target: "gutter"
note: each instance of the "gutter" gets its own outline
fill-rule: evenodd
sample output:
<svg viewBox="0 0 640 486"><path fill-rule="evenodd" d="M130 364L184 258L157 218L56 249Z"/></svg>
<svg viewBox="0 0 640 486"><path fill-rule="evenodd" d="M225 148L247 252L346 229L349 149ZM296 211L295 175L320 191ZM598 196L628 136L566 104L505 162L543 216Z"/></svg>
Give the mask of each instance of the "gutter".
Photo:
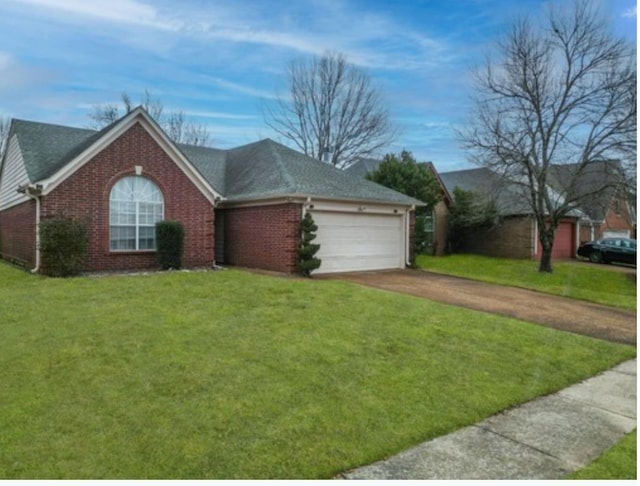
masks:
<svg viewBox="0 0 640 486"><path fill-rule="evenodd" d="M28 185L19 187L18 192L22 193L35 201L36 205L36 221L35 248L36 252L35 257L35 267L29 271L30 273L35 274L39 272L41 263L40 240L40 227L39 229L40 222L41 202L40 198L42 194L42 187L41 183L36 185Z"/></svg>

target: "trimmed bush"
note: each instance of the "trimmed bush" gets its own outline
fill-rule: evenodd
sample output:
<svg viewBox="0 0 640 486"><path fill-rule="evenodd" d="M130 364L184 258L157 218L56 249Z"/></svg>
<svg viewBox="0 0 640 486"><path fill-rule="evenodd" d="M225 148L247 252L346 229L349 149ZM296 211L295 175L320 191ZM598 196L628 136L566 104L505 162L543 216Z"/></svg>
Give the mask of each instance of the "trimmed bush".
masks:
<svg viewBox="0 0 640 486"><path fill-rule="evenodd" d="M173 221L161 221L156 223L156 231L157 251L158 263L163 270L174 269L180 269L182 266L182 260L184 244L184 228L181 222Z"/></svg>
<svg viewBox="0 0 640 486"><path fill-rule="evenodd" d="M39 227L40 242L39 247L41 254L41 273L53 277L68 277L77 275L81 272L87 248L87 227L85 223L65 217L57 216L40 221Z"/></svg>
<svg viewBox="0 0 640 486"><path fill-rule="evenodd" d="M298 268L301 275L308 277L310 277L312 271L320 267L322 261L314 256L320 248L320 245L311 243L312 240L316 238L315 232L318 228L309 212L307 212L301 222L301 244L297 250L299 259L298 262Z"/></svg>

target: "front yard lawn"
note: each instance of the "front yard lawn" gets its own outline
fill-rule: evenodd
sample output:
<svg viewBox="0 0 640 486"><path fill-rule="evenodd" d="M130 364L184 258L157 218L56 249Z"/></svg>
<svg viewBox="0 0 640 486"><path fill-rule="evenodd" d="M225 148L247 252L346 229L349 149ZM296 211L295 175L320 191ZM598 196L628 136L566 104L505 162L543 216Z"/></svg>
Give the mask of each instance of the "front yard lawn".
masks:
<svg viewBox="0 0 640 486"><path fill-rule="evenodd" d="M149 275L50 279L35 277L0 263L0 478L330 478L342 471L386 457L418 443L469 425L508 407L557 390L635 356L635 349L508 319L336 281L270 277L238 271L172 272Z"/></svg>
<svg viewBox="0 0 640 486"><path fill-rule="evenodd" d="M419 255L416 262L418 267L430 271L448 274L491 283L514 286L538 291L550 294L568 297L626 309L636 309L636 288L635 275L605 269L593 264L582 265L577 262L553 262L554 272L550 274L537 272L538 263L534 261L487 257L467 254L456 254L439 257Z"/></svg>

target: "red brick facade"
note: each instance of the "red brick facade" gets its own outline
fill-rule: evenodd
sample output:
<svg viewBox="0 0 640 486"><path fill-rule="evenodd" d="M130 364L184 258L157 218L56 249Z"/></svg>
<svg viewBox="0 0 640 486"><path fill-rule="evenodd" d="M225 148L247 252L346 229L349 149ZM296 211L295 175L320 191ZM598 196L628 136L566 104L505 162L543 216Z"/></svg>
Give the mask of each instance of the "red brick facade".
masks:
<svg viewBox="0 0 640 486"><path fill-rule="evenodd" d="M35 240L36 230L36 204L34 199L0 212L0 257L19 264L31 267L35 266L35 250L36 244Z"/></svg>
<svg viewBox="0 0 640 486"><path fill-rule="evenodd" d="M469 236L464 243L462 250L464 252L475 253L483 255L506 258L525 259L529 259L533 257L534 253L533 231L534 227L532 218L528 216L506 217L497 225L489 229Z"/></svg>
<svg viewBox="0 0 640 486"><path fill-rule="evenodd" d="M212 205L138 122L70 176L50 193L41 198L41 220L58 215L85 221L88 225L89 240L85 265L86 271L103 271L157 268L156 255L154 251L132 252L112 252L109 247L109 200L111 188L117 181L126 176L135 175L135 166L142 166L142 176L152 180L160 189L164 198L164 219L182 222L185 230L183 265L187 267L212 266L214 259L214 211ZM19 238L12 236L1 241L3 253L33 262L34 236L29 237L28 233L35 235L35 212L32 204L19 206L0 213L0 226L21 233ZM29 249L32 255L27 259L23 253L17 253L15 247L21 245Z"/></svg>
<svg viewBox="0 0 640 486"><path fill-rule="evenodd" d="M224 209L225 228L224 233L224 261L228 264L245 267L251 267L289 273L294 273L297 268L297 257L296 250L300 241L299 227L301 218L302 205L293 203L285 203L276 205Z"/></svg>
<svg viewBox="0 0 640 486"><path fill-rule="evenodd" d="M597 240L603 237L606 231L612 231L616 232L627 231L630 238L636 238L635 226L629 211L629 206L627 202L624 198L619 198L611 204L606 213L604 221L600 223L584 224L580 224L580 241L584 242L592 240Z"/></svg>

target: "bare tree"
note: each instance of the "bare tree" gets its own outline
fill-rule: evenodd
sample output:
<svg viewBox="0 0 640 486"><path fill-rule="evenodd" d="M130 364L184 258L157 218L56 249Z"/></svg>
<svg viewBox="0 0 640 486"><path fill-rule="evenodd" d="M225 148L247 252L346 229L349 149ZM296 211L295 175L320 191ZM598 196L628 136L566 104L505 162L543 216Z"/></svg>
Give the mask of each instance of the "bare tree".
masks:
<svg viewBox="0 0 640 486"><path fill-rule="evenodd" d="M500 62L489 60L476 74L477 97L470 127L460 133L464 145L471 153L477 163L492 169L519 190L530 206L537 222L542 253L539 272L552 272L551 258L555 231L561 220L598 194L624 184L622 173L614 173L626 162L635 167L636 153L636 59L634 46L612 35L606 20L589 0L579 0L566 10L549 9L545 27L536 27L526 19L516 21L499 45ZM581 186L583 178L598 167L606 172L600 177L590 177L590 187ZM601 164L614 159L616 163Z"/></svg>
<svg viewBox="0 0 640 486"><path fill-rule="evenodd" d="M395 135L379 91L373 87L367 73L348 63L342 54L330 52L320 57L291 61L288 70L289 99L280 98L274 103L266 105L264 111L266 123L278 133L295 144L306 155L329 162L338 168L346 168L359 158L371 156L391 142Z"/></svg>
<svg viewBox="0 0 640 486"><path fill-rule="evenodd" d="M196 124L187 120L184 111L172 112L167 115L164 110L164 105L160 99L152 97L147 89L143 95L140 104L161 127L174 142L199 146L207 146L211 140L207 127L202 124ZM122 107L116 104L94 105L87 116L94 122L90 125L95 129L100 129L114 122L124 115L132 111L135 107L127 93L123 92L121 96Z"/></svg>

